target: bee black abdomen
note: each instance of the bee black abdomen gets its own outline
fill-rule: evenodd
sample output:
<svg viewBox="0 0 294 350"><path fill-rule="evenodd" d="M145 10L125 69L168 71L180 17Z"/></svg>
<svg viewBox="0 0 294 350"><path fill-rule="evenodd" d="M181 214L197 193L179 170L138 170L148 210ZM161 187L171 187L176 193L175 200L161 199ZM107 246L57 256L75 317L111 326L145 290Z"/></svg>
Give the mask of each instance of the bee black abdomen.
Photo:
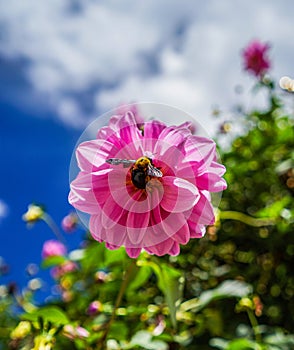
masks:
<svg viewBox="0 0 294 350"><path fill-rule="evenodd" d="M131 174L132 184L133 182L134 186L140 189L145 189L146 187L146 173L144 170L140 169L132 169Z"/></svg>

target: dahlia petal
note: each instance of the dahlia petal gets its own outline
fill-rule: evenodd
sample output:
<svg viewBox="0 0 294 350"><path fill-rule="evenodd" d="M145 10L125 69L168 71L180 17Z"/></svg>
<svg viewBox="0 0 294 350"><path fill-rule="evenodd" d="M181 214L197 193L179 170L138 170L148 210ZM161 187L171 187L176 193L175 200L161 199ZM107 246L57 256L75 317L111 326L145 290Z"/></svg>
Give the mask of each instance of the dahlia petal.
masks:
<svg viewBox="0 0 294 350"><path fill-rule="evenodd" d="M140 130L138 127L135 117L132 112L129 112L124 115L118 115L111 117L109 123L109 127L104 127L98 132L97 136L105 139L120 151L120 153L116 153L116 157L119 158L136 159L143 155L142 139L142 135Z"/></svg>
<svg viewBox="0 0 294 350"><path fill-rule="evenodd" d="M217 174L210 172L206 172L196 178L196 187L202 190L206 190L212 192L219 192L225 189L226 189L226 181L221 177Z"/></svg>
<svg viewBox="0 0 294 350"><path fill-rule="evenodd" d="M102 138L102 139L106 139L107 138L115 133L120 130L119 122L124 116L124 114L121 114L119 113L112 116L111 117L107 126L105 126L99 129L97 133L97 139Z"/></svg>
<svg viewBox="0 0 294 350"><path fill-rule="evenodd" d="M190 238L190 232L189 227L186 221L185 223L172 237L173 240L181 244L187 244Z"/></svg>
<svg viewBox="0 0 294 350"><path fill-rule="evenodd" d="M132 136L123 140L132 142L138 138L141 139L142 135L137 125L137 121L133 113L128 111L125 115L118 119L118 121L117 125L119 129L119 130L123 130L127 131L126 137L127 136Z"/></svg>
<svg viewBox="0 0 294 350"><path fill-rule="evenodd" d="M116 127L118 128L120 137L122 141L126 144L130 146L132 146L132 150L137 153L136 157L138 158L139 156L143 154L142 139L142 134L138 127L137 122L133 113L129 112L117 120ZM134 152L133 155L134 157Z"/></svg>
<svg viewBox="0 0 294 350"><path fill-rule="evenodd" d="M154 153L154 148L158 140L158 138L160 134L166 127L166 125L158 121L153 120L145 123L144 122L144 126L143 133L144 131L143 143L143 147L146 153L147 152Z"/></svg>
<svg viewBox="0 0 294 350"><path fill-rule="evenodd" d="M119 248L119 246L111 244L107 242L105 244L106 248L110 249L111 250L115 250Z"/></svg>
<svg viewBox="0 0 294 350"><path fill-rule="evenodd" d="M166 176L162 178L162 182L164 186L164 195L160 204L162 208L168 212L182 212L190 209L196 204L200 197L198 189L191 183L183 179L175 177L170 176Z"/></svg>
<svg viewBox="0 0 294 350"><path fill-rule="evenodd" d="M106 230L101 224L102 217L102 213L100 211L100 213L96 215L92 215L90 218L89 227L91 234L95 240L99 241L100 242L105 242L110 246L115 247L112 249L116 249L119 247L124 244L126 235L126 227L117 224L113 228L109 229Z"/></svg>
<svg viewBox="0 0 294 350"><path fill-rule="evenodd" d="M101 175L97 175L97 173L98 172L90 174L92 175L91 181L92 179L93 186L93 190L96 201L102 208L104 204L109 197L110 190L109 185L109 178L108 174L110 173L105 173Z"/></svg>
<svg viewBox="0 0 294 350"><path fill-rule="evenodd" d="M110 194L104 205L102 209L102 226L107 229L109 229L115 226L118 222L124 213L125 214L127 213L126 212L123 207L121 207L113 198Z"/></svg>
<svg viewBox="0 0 294 350"><path fill-rule="evenodd" d="M210 165L210 170L217 174L217 175L222 176L223 176L226 171L226 170L225 166L224 166L216 161L212 161Z"/></svg>
<svg viewBox="0 0 294 350"><path fill-rule="evenodd" d="M81 143L78 147L76 151L76 155L79 168L83 171L92 172L94 167L98 167L105 163L107 158L115 157L119 150L119 149L109 142L104 140L92 140Z"/></svg>
<svg viewBox="0 0 294 350"><path fill-rule="evenodd" d="M70 185L71 189L69 195L69 203L79 210L89 214L95 214L99 212L100 208L99 204L98 204L91 185L92 183L92 175L82 172L80 172L75 180L74 179Z"/></svg>
<svg viewBox="0 0 294 350"><path fill-rule="evenodd" d="M166 254L170 251L173 246L174 242L173 239L170 238L166 240L155 245L151 246L147 248L146 246L145 250L149 253L154 254L160 256L162 256Z"/></svg>
<svg viewBox="0 0 294 350"><path fill-rule="evenodd" d="M211 163L215 158L216 150L216 146L214 141L203 137L191 135L191 136L187 138L184 146L185 152L185 162L198 162L198 166L202 165L203 171L206 170Z"/></svg>
<svg viewBox="0 0 294 350"><path fill-rule="evenodd" d="M174 174L174 170L176 170L179 164L181 164L184 160L184 153L180 151L178 147L173 145L169 145L169 147L161 149L160 153L156 152L156 148L155 147L156 160L157 160L163 163L160 166L161 170L165 175L169 175L173 169L173 174Z"/></svg>
<svg viewBox="0 0 294 350"><path fill-rule="evenodd" d="M162 222L162 218L161 214L160 205L159 205L155 207L154 207L150 214L150 220L151 226L159 224Z"/></svg>
<svg viewBox="0 0 294 350"><path fill-rule="evenodd" d="M218 175L220 178L225 172L225 167L215 161L211 161L211 163L209 163L205 162L203 158L199 161L191 161L187 162L185 157L184 162L181 162L181 158L178 167L178 168L176 172L176 176L182 178L186 179L196 185L196 181L195 180L200 176L207 173L212 174ZM221 190L225 189L226 188L222 188ZM210 158L209 161L211 160Z"/></svg>
<svg viewBox="0 0 294 350"><path fill-rule="evenodd" d="M100 128L97 133L96 137L97 139L101 139L105 140L113 134L113 130L108 126L103 126L105 127Z"/></svg>
<svg viewBox="0 0 294 350"><path fill-rule="evenodd" d="M140 254L141 252L141 248L128 248L127 246L126 251L129 257L133 258L137 258Z"/></svg>
<svg viewBox="0 0 294 350"><path fill-rule="evenodd" d="M142 213L133 212L132 209L136 207L136 203L135 203L133 208L132 207L129 213L128 212L127 223L127 230L128 236L132 244L139 244L142 240L146 232L148 226L150 214L149 210L148 212Z"/></svg>
<svg viewBox="0 0 294 350"><path fill-rule="evenodd" d="M180 245L176 242L174 240L173 244L168 253L169 254L173 256L175 256L179 255L180 251Z"/></svg>
<svg viewBox="0 0 294 350"><path fill-rule="evenodd" d="M155 145L154 150L154 154L156 154L156 156L161 156L168 151L170 147L175 147L180 151L184 151L183 146L187 137L192 135L189 129L185 128L178 128L174 126L170 127L168 127L163 130L159 136L158 141Z"/></svg>
<svg viewBox="0 0 294 350"><path fill-rule="evenodd" d="M191 136L191 133L189 129L185 127L184 127L170 126L172 127L167 127L163 130L159 136L159 140L164 140L164 143L166 143L170 145L174 145L176 146L180 145L183 141L185 141L188 136Z"/></svg>
<svg viewBox="0 0 294 350"><path fill-rule="evenodd" d="M144 138L151 139L155 139L157 140L162 131L167 127L165 124L159 121L155 120L150 120L152 121L146 121L148 122L144 123Z"/></svg>
<svg viewBox="0 0 294 350"><path fill-rule="evenodd" d="M106 233L105 241L109 243L118 247L125 244L127 235L127 229L124 225L116 224L115 226L109 229L105 229Z"/></svg>
<svg viewBox="0 0 294 350"><path fill-rule="evenodd" d="M136 191L130 195L127 190L121 187L117 187L117 189L113 190L108 193L108 197L102 209L102 226L108 229L114 227L117 223L121 223L123 225L127 225L126 221L129 213L133 205L134 205L138 212L144 213L148 211L149 205L144 202L140 202L140 198L145 195L143 191Z"/></svg>
<svg viewBox="0 0 294 350"><path fill-rule="evenodd" d="M206 225L210 225L214 223L215 219L214 211L210 201L208 200L202 191L201 193L200 191L200 198L198 202L194 207L188 219L192 222L199 224Z"/></svg>
<svg viewBox="0 0 294 350"><path fill-rule="evenodd" d="M196 223L189 220L188 219L188 223L190 231L190 237L193 238L201 238L205 235L206 231L206 227L204 225L200 225Z"/></svg>
<svg viewBox="0 0 294 350"><path fill-rule="evenodd" d="M152 210L150 218L150 224L154 234L147 233L150 235L150 241L147 236L145 241L147 246L151 246L155 244L160 243L174 236L186 223L186 216L182 213L170 213L166 216L165 214L161 214L161 221L155 223L153 212Z"/></svg>
<svg viewBox="0 0 294 350"><path fill-rule="evenodd" d="M105 236L105 231L101 226L101 213L99 213L95 215L91 215L89 223L89 229L91 234L94 239L100 242L102 242L105 240L106 234Z"/></svg>

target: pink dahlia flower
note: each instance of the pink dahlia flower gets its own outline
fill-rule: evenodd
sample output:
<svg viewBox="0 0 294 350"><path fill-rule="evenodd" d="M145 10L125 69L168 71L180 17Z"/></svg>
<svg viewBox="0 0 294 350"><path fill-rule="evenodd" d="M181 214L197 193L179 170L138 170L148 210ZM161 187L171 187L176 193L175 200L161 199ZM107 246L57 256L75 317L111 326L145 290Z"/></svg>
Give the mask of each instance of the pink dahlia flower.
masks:
<svg viewBox="0 0 294 350"><path fill-rule="evenodd" d="M269 59L267 55L269 48L270 50L270 45L266 43L262 43L258 40L254 40L242 51L244 62L244 69L249 71L253 73L257 77L262 77L269 69L271 64Z"/></svg>
<svg viewBox="0 0 294 350"><path fill-rule="evenodd" d="M66 254L66 247L60 242L56 240L48 240L43 244L42 255L43 259L54 256L62 256Z"/></svg>
<svg viewBox="0 0 294 350"><path fill-rule="evenodd" d="M166 254L175 255L179 254L181 244L185 244L192 238L201 238L205 233L205 226L214 223L214 213L209 192L219 192L226 188L226 183L222 176L226 169L216 161L216 150L214 141L203 137L192 135L189 122L176 126L167 126L161 122L153 120L138 124L133 114L129 112L122 116L114 116L110 119L109 124L98 131L97 139L81 143L75 151L80 172L71 185L69 201L75 208L90 215L89 228L93 237L100 242L104 241L109 249L115 249L124 245L129 257L137 257L143 247L148 253L160 256Z"/></svg>

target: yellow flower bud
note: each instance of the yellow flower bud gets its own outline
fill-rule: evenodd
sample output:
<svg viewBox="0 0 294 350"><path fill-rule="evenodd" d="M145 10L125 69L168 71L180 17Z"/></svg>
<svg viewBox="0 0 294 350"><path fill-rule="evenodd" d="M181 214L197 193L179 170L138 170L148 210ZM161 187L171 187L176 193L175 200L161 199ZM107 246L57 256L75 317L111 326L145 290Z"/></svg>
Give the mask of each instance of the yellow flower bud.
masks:
<svg viewBox="0 0 294 350"><path fill-rule="evenodd" d="M33 350L50 350L53 348L54 342L54 338L49 334L41 334L43 335L39 335L34 338L34 348L31 349Z"/></svg>
<svg viewBox="0 0 294 350"><path fill-rule="evenodd" d="M21 321L13 331L12 331L10 335L11 339L22 339L26 337L31 331L31 326L30 322L26 321Z"/></svg>
<svg viewBox="0 0 294 350"><path fill-rule="evenodd" d="M39 206L34 204L30 204L28 207L28 211L22 216L23 220L28 223L33 223L43 218L44 214L44 210Z"/></svg>
<svg viewBox="0 0 294 350"><path fill-rule="evenodd" d="M245 297L241 299L238 304L239 308L244 310L248 309L252 309L252 310L254 309L254 305L251 299L247 297Z"/></svg>

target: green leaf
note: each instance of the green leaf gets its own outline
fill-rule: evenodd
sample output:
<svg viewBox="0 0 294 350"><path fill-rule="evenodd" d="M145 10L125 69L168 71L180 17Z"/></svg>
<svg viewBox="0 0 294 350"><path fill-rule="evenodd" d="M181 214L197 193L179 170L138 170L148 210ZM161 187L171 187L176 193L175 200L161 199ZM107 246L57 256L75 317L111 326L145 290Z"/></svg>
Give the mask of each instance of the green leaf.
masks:
<svg viewBox="0 0 294 350"><path fill-rule="evenodd" d="M264 338L265 342L265 343L273 345L282 346L289 346L289 349L292 345L294 348L294 334L284 334L282 331L278 330L277 330L275 334L269 335Z"/></svg>
<svg viewBox="0 0 294 350"><path fill-rule="evenodd" d="M291 198L289 197L283 197L281 200L273 202L273 203L265 208L261 209L257 214L261 217L266 217L275 218L279 217L282 210L291 202Z"/></svg>
<svg viewBox="0 0 294 350"><path fill-rule="evenodd" d="M47 258L42 261L42 268L47 268L52 267L58 265L60 265L66 261L67 261L67 258L63 256L52 256Z"/></svg>
<svg viewBox="0 0 294 350"><path fill-rule="evenodd" d="M179 306L180 300L182 296L183 289L184 279L180 271L176 270L176 269L164 264L159 265L154 262L148 264L153 270L157 277L158 281L158 287L164 295L169 309L172 324L175 329L177 324L176 317L176 313Z"/></svg>
<svg viewBox="0 0 294 350"><path fill-rule="evenodd" d="M131 294L138 289L144 285L148 280L152 272L152 269L148 266L140 266L134 278L130 283L128 286L127 290L127 294Z"/></svg>
<svg viewBox="0 0 294 350"><path fill-rule="evenodd" d="M111 326L108 336L109 339L113 338L117 340L123 340L127 339L129 329L128 328L126 323L116 321L118 322L113 323Z"/></svg>
<svg viewBox="0 0 294 350"><path fill-rule="evenodd" d="M222 338L213 338L209 341L209 345L213 347L215 347L219 349L224 350L227 348L229 342L226 340Z"/></svg>
<svg viewBox="0 0 294 350"><path fill-rule="evenodd" d="M82 270L86 273L95 269L101 268L104 267L103 261L104 257L104 254L106 250L106 249L103 243L99 244L99 243L95 241L86 248L84 257L81 261L80 263L81 263Z"/></svg>
<svg viewBox="0 0 294 350"><path fill-rule="evenodd" d="M257 343L244 338L239 338L241 339L235 339L230 342L226 348L226 350L261 350L262 348Z"/></svg>
<svg viewBox="0 0 294 350"><path fill-rule="evenodd" d="M145 331L141 330L143 331L139 331L133 336L129 345L127 348L131 348L134 346L139 346L143 348L143 349L152 350L167 350L169 345L162 341L158 340L152 340L152 336L149 332Z"/></svg>
<svg viewBox="0 0 294 350"><path fill-rule="evenodd" d="M194 298L187 301L181 304L181 311L187 311L193 309L196 313L202 309L214 300L221 299L229 298L233 297L240 298L244 297L248 295L252 292L252 287L247 283L235 280L226 280L216 288L202 292L199 298Z"/></svg>
<svg viewBox="0 0 294 350"><path fill-rule="evenodd" d="M70 321L65 313L59 308L55 306L46 306L48 307L43 307L31 313L27 313L22 315L21 317L22 319L34 322L38 321L41 317L46 324L46 322L50 322L54 324L55 325L64 325L70 322Z"/></svg>
<svg viewBox="0 0 294 350"><path fill-rule="evenodd" d="M104 259L104 263L106 267L113 264L122 263L125 259L126 256L125 249L122 247L116 250L111 250L107 249L105 250Z"/></svg>

